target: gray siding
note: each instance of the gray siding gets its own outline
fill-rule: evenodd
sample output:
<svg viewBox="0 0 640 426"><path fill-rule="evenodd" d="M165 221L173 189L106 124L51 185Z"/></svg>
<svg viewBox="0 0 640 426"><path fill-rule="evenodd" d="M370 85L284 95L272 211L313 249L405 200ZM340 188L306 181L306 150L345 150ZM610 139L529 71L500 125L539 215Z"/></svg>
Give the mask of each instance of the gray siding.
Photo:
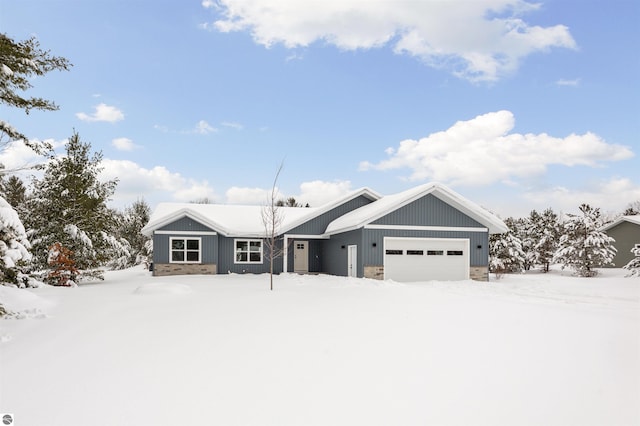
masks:
<svg viewBox="0 0 640 426"><path fill-rule="evenodd" d="M348 271L347 258L347 247L350 245L358 245L357 262L357 273L358 277L363 277L363 259L364 251L362 241L362 229L356 230L331 236L331 239L323 241L323 256L321 260L322 271L328 274L340 276L347 276Z"/></svg>
<svg viewBox="0 0 640 426"><path fill-rule="evenodd" d="M269 272L270 266L266 246L263 250L263 262L260 264L235 263L235 250L234 237L226 237L220 236L219 238L218 273L222 274L231 273L265 273ZM274 273L278 274L282 272L283 260L281 256L274 260Z"/></svg>
<svg viewBox="0 0 640 426"><path fill-rule="evenodd" d="M488 266L488 251L489 245L487 232L469 232L447 231L427 231L405 230L393 230L365 229L363 233L362 242L365 250L359 251L359 257L362 257L363 265L383 265L383 245L384 237L442 238L461 238L470 240L470 266ZM372 247L375 242L376 247Z"/></svg>
<svg viewBox="0 0 640 426"><path fill-rule="evenodd" d="M313 235L320 235L324 233L329 223L345 214L372 202L372 200L364 196L359 196L359 197L338 206L301 225L286 232L288 234Z"/></svg>
<svg viewBox="0 0 640 426"><path fill-rule="evenodd" d="M182 238L197 237L201 237L201 263L212 264L216 264L218 255L218 235L201 235L200 232L214 232L216 231L188 217L183 217L171 223L166 225L158 230L167 231L194 232L192 234L177 234L173 235L169 234L153 234L153 262L158 264L169 263L169 242L171 237L178 237Z"/></svg>
<svg viewBox="0 0 640 426"><path fill-rule="evenodd" d="M217 264L218 254L218 235L202 235L195 232L193 234L187 235L153 234L153 262L157 264L169 263L169 245L170 237L188 238L193 237L201 237L201 263L208 264Z"/></svg>
<svg viewBox="0 0 640 426"><path fill-rule="evenodd" d="M321 262L323 250L323 244L324 240L293 239L290 239L287 256L288 272L294 272L294 241L308 241L308 253L309 257L308 262L309 272L314 273L323 272Z"/></svg>
<svg viewBox="0 0 640 426"><path fill-rule="evenodd" d="M431 194L429 194L382 217L371 223L382 225L432 226L467 227L484 227L484 226Z"/></svg>
<svg viewBox="0 0 640 426"><path fill-rule="evenodd" d="M188 217L183 217L159 229L165 231L190 231L209 232L216 231Z"/></svg>
<svg viewBox="0 0 640 426"><path fill-rule="evenodd" d="M606 231L607 235L615 239L616 241L613 245L617 250L616 256L613 258L614 265L609 265L607 266L620 268L626 265L634 256L630 250L636 244L640 244L640 226L626 221L623 221L616 226Z"/></svg>

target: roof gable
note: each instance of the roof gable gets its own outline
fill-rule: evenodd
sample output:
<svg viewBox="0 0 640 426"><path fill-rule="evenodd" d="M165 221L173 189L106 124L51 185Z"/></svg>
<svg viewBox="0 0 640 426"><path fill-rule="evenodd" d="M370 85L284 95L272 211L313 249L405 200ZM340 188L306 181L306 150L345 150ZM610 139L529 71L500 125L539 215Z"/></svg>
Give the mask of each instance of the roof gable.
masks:
<svg viewBox="0 0 640 426"><path fill-rule="evenodd" d="M262 212L263 206L257 205L233 205L211 204L175 203L160 203L154 211L148 223L141 231L144 235L151 236L155 230L158 230L184 217L188 217L204 225L225 236L252 237L263 237L265 233L265 227L262 221ZM277 207L283 214L283 222L279 230L281 234L300 225L353 199L361 196L365 196L373 200L379 199L380 195L366 188L362 188L334 201L317 208Z"/></svg>
<svg viewBox="0 0 640 426"><path fill-rule="evenodd" d="M489 229L489 233L505 233L508 229L502 220L488 211L458 194L442 184L434 183L424 184L396 194L386 196L368 205L362 207L335 220L327 228L327 234L333 234L361 228L427 195L431 194Z"/></svg>
<svg viewBox="0 0 640 426"><path fill-rule="evenodd" d="M606 231L611 229L615 227L624 222L628 222L640 226L640 215L629 215L627 216L622 216L610 223L601 227L600 230L602 231Z"/></svg>

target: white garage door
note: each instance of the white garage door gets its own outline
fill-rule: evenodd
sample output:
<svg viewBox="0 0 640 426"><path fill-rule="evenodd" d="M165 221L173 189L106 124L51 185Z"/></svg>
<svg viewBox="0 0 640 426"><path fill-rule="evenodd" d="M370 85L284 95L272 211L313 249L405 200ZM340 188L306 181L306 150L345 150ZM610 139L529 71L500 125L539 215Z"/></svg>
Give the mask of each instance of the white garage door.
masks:
<svg viewBox="0 0 640 426"><path fill-rule="evenodd" d="M407 238L384 237L384 278L402 282L438 280L462 280L469 279L469 239Z"/></svg>

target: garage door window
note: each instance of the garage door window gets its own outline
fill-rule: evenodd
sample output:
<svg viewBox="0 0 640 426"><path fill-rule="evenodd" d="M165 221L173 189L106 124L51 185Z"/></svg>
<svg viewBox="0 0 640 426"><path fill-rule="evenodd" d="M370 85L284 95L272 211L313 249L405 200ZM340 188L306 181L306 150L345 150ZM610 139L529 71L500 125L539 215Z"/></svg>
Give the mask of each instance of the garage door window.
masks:
<svg viewBox="0 0 640 426"><path fill-rule="evenodd" d="M424 251L422 250L407 250L407 255L423 255L424 253Z"/></svg>
<svg viewBox="0 0 640 426"><path fill-rule="evenodd" d="M461 256L463 255L463 251L459 250L448 250L447 253L448 256Z"/></svg>
<svg viewBox="0 0 640 426"><path fill-rule="evenodd" d="M388 255L401 255L403 254L403 250L387 250L384 252Z"/></svg>
<svg viewBox="0 0 640 426"><path fill-rule="evenodd" d="M428 250L427 253L428 256L439 256L444 255L444 251L442 250Z"/></svg>

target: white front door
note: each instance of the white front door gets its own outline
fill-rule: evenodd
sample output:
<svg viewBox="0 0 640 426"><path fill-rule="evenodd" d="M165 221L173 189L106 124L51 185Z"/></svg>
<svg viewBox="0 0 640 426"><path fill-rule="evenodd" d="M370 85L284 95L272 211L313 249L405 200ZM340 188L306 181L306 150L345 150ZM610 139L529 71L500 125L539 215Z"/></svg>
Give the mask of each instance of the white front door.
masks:
<svg viewBox="0 0 640 426"><path fill-rule="evenodd" d="M308 241L294 241L294 272L299 273L308 273Z"/></svg>
<svg viewBox="0 0 640 426"><path fill-rule="evenodd" d="M348 277L357 277L357 245L348 245L348 257L347 261L348 265Z"/></svg>

